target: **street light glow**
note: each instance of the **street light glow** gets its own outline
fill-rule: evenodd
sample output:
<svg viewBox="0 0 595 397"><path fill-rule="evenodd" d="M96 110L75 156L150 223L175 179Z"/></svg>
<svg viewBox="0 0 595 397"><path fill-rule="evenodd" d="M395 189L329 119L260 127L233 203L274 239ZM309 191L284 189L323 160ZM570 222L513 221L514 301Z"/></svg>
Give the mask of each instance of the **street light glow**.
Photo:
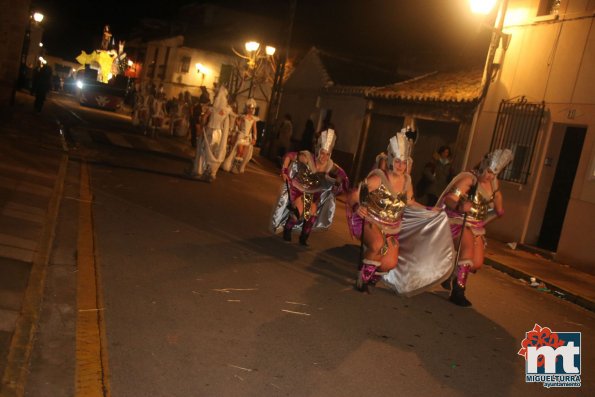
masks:
<svg viewBox="0 0 595 397"><path fill-rule="evenodd" d="M494 7L497 1L498 0L469 0L470 2L470 6L471 10L473 13L486 15L490 13Z"/></svg>
<svg viewBox="0 0 595 397"><path fill-rule="evenodd" d="M36 12L33 14L33 18L35 22L40 23L44 19L44 15L42 13Z"/></svg>
<svg viewBox="0 0 595 397"><path fill-rule="evenodd" d="M198 73L205 74L209 74L209 69L202 64L200 63L196 63L195 67L196 67Z"/></svg>
<svg viewBox="0 0 595 397"><path fill-rule="evenodd" d="M251 52L257 51L259 49L260 45L260 43L254 41L250 41L245 43L245 47L246 51Z"/></svg>
<svg viewBox="0 0 595 397"><path fill-rule="evenodd" d="M275 54L276 48L272 46L266 46L265 49L266 54L269 56L273 56Z"/></svg>

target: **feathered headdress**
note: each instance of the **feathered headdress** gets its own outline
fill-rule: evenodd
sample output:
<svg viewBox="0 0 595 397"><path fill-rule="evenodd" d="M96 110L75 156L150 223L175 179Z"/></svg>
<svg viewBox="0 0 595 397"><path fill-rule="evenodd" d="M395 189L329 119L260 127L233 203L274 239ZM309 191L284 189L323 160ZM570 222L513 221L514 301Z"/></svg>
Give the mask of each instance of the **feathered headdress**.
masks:
<svg viewBox="0 0 595 397"><path fill-rule="evenodd" d="M395 136L391 137L387 150L388 156L389 167L391 167L395 159L398 159L402 161L407 161L410 157L413 149L413 145L414 141L407 136L408 129L404 127L401 131L397 132Z"/></svg>
<svg viewBox="0 0 595 397"><path fill-rule="evenodd" d="M498 149L490 153L485 156L480 165L480 170L482 171L489 170L495 174L499 174L513 159L513 152L509 149Z"/></svg>
<svg viewBox="0 0 595 397"><path fill-rule="evenodd" d="M318 140L318 150L319 152L322 148L330 153L332 153L333 148L336 140L336 134L334 130L332 129L328 129L323 131L322 131Z"/></svg>

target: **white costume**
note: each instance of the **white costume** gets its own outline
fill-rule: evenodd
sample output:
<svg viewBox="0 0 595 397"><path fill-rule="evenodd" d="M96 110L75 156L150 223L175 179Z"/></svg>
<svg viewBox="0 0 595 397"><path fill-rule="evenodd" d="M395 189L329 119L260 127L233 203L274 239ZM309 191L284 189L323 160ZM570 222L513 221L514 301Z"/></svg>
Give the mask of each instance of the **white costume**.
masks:
<svg viewBox="0 0 595 397"><path fill-rule="evenodd" d="M222 167L226 171L234 171L234 167L238 173L243 173L253 154L253 146L252 142L256 139L255 132L255 123L259 121L258 117L253 115L251 111L238 117L239 127L234 145L226 159ZM256 109L256 103L254 99L251 98L247 101L246 105L248 109ZM244 146L243 158L237 155L239 145L240 146Z"/></svg>
<svg viewBox="0 0 595 397"><path fill-rule="evenodd" d="M225 157L228 133L229 133L229 115L231 109L227 102L227 89L222 86L219 90L215 99L213 106L208 108L209 119L202 136L198 138L197 150L191 174L193 176L201 176L208 180L214 180L218 170Z"/></svg>

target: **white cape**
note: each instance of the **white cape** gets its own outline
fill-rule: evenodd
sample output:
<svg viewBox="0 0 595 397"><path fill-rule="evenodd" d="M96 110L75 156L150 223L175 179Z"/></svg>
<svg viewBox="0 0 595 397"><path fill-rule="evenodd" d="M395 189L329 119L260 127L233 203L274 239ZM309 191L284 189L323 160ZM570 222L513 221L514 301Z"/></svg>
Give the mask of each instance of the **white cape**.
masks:
<svg viewBox="0 0 595 397"><path fill-rule="evenodd" d="M447 214L443 211L438 212L418 207L407 206L401 222L401 228L399 234L399 255L397 267L393 269L383 276L383 280L399 294L408 297L418 294L449 278L454 268L455 252Z"/></svg>

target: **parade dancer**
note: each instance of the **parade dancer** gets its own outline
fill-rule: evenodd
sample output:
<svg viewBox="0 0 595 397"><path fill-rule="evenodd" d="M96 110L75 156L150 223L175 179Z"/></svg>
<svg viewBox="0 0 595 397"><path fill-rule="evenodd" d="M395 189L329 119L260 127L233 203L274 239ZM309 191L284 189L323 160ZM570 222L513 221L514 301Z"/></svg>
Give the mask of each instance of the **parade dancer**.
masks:
<svg viewBox="0 0 595 397"><path fill-rule="evenodd" d="M291 242L292 232L301 230L299 241L301 245L308 245L307 241L312 230L327 229L332 223L335 211L335 197L348 189L349 181L345 171L330 159L336 138L335 130L329 129L322 132L318 141L316 155L308 151L292 152L285 154L281 173L284 183L282 187L280 196L272 216L271 222L272 230L276 232L283 231L283 239Z"/></svg>
<svg viewBox="0 0 595 397"><path fill-rule="evenodd" d="M485 236L485 225L496 218L500 217L504 214L502 193L500 192L497 176L512 160L513 156L509 149L499 149L486 155L478 167L471 172L463 172L455 177L438 200L438 205L444 206L450 220L452 235L458 246L457 262L451 282L451 288L450 301L457 305L466 307L471 306L471 302L464 296L469 272L475 273L483 264L486 241Z"/></svg>
<svg viewBox="0 0 595 397"><path fill-rule="evenodd" d="M198 176L210 183L216 179L216 174L225 157L229 127L229 114L231 109L227 101L227 89L221 85L216 96L212 107L209 107L204 116L203 122L207 122L201 137L197 137L198 142L195 159L190 174L192 176Z"/></svg>
<svg viewBox="0 0 595 397"><path fill-rule="evenodd" d="M387 151L387 161L388 169L381 169L382 154L377 157L378 165L348 198L348 223L352 235L361 241L360 261L356 287L360 291L368 291L368 287L382 279L400 295L411 296L421 292L442 281L452 273L454 255L447 217L444 212L429 210L414 200L409 167L412 163L410 154L412 150L413 140L408 138L406 127L390 139Z"/></svg>
<svg viewBox="0 0 595 397"><path fill-rule="evenodd" d="M244 114L237 118L238 131L236 135L234 144L222 167L226 171L234 173L244 173L246 166L252 157L253 153L253 148L257 139L257 133L256 124L260 119L254 115L256 108L256 102L253 98L249 98L246 104L246 110Z"/></svg>

